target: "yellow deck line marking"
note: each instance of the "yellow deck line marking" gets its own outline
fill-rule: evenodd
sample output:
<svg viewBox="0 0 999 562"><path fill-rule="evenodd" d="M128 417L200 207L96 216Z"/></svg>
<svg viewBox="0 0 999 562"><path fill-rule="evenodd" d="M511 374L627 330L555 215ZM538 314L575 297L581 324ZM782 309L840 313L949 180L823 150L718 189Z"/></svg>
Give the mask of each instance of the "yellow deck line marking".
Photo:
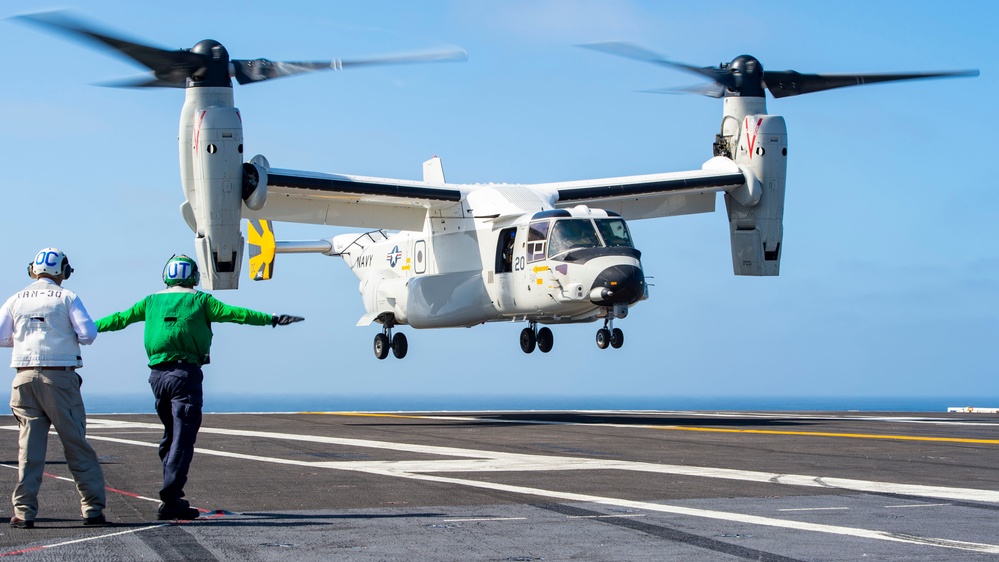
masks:
<svg viewBox="0 0 999 562"><path fill-rule="evenodd" d="M311 415L334 415L352 417L384 417L410 419L424 419L433 417L434 416L412 415L395 414L385 413L359 412L299 412L300 414Z"/></svg>
<svg viewBox="0 0 999 562"><path fill-rule="evenodd" d="M735 433L800 436L832 437L862 439L878 439L912 441L967 443L976 444L999 445L999 439L984 439L916 436L881 434L842 433L775 430L714 428L706 427L644 425L635 425L627 427L635 427L675 431L689 431L723 433ZM302 412L308 414L320 414L365 417L384 417L414 419L447 419L439 416L392 414L388 413L348 412ZM515 423L539 423L533 420L510 420ZM585 425L618 426L624 427L624 424L581 424ZM543 422L547 423L572 425L572 422ZM484 422L495 422L498 420L483 419Z"/></svg>
<svg viewBox="0 0 999 562"><path fill-rule="evenodd" d="M940 437L911 436L903 435L843 433L796 431L737 429L673 426L648 426L656 429L678 431L690 431L724 433L736 433L803 436L832 437L863 439L880 439L914 441L944 442L987 444L999 444L999 439L983 439Z"/></svg>

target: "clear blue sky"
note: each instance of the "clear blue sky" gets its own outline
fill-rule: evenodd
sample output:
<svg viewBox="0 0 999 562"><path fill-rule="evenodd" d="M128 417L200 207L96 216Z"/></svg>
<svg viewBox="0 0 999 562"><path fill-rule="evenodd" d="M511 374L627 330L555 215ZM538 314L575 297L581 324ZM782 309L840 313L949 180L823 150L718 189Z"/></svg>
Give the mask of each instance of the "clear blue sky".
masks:
<svg viewBox="0 0 999 562"><path fill-rule="evenodd" d="M770 69L806 72L876 72L980 68L980 78L875 85L768 101L769 111L788 120L789 159L782 272L779 278L733 277L725 213L632 222L647 274L654 277L650 297L618 324L627 333L624 349L598 350L593 342L596 324L556 327L553 353L524 355L518 346L519 323L444 330L408 330L409 357L376 361L370 349L377 327L354 327L363 310L356 278L340 259L309 255L279 256L274 280L215 294L230 304L307 317L307 322L280 329L217 325L206 393L392 395L731 396L999 396L999 243L993 125L999 7L993 2L771 2L748 5L591 0L482 2L213 2L194 4L84 1L55 4L9 0L0 17L61 7L115 32L164 48L189 48L203 38L219 39L236 59L313 60L458 46L470 53L468 62L327 72L235 88L236 104L243 114L246 155L264 154L274 167L419 180L422 160L439 155L449 182L540 182L698 169L709 156L722 113L719 99L645 94L638 90L697 84L693 76L574 47L580 43L625 39L689 64L711 66L748 52ZM122 309L161 287L162 264L173 253L193 253L193 235L182 220L176 136L183 91L108 89L93 84L139 74L138 67L47 32L3 19L0 44L6 54L0 100L0 197L5 236L0 255L0 294L3 298L28 284L23 267L40 247L58 246L68 253L77 272L67 285L79 293L95 318ZM106 334L85 350L85 393L148 393L141 325L122 332ZM279 239L316 239L349 230L278 223Z"/></svg>

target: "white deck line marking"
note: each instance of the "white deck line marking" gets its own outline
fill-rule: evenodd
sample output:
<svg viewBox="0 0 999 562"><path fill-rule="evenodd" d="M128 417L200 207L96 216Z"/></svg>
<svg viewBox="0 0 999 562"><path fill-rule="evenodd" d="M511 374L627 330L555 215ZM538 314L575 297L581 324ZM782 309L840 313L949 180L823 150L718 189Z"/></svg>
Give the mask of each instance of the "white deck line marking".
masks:
<svg viewBox="0 0 999 562"><path fill-rule="evenodd" d="M813 511L820 511L843 510L849 510L849 507L817 507L813 508L788 508L778 509L778 511L783 512Z"/></svg>
<svg viewBox="0 0 999 562"><path fill-rule="evenodd" d="M617 518L624 518L641 517L645 517L647 514L607 514L605 515L596 515L574 516L567 516L567 519L594 519Z"/></svg>
<svg viewBox="0 0 999 562"><path fill-rule="evenodd" d="M400 470L399 466L407 466L410 470L435 471L441 462L446 463L449 471L455 469L453 461L368 461L320 462L302 461L196 448L202 454L270 463L363 472L372 474L486 489L511 493L648 511L847 536L988 553L999 554L999 545L911 535L866 529L820 524L622 499L439 476ZM518 470L561 470L571 462L577 463L576 468L612 468L628 470L635 464L646 472L646 464L567 457L552 457L387 442L253 431L202 428L201 432L237 436L246 436L325 443L453 456L483 457L487 461L502 461L505 470L517 470L520 464L512 461L528 460L529 467ZM963 490L839 479L822 479L789 475L776 475L781 483L825 486L830 482L873 484L875 488L899 486L903 489ZM101 436L90 436L91 439L157 448L159 444ZM715 475L725 469L678 467L695 475L704 475L695 471L707 471ZM157 425L120 423L118 427ZM988 492L981 490L964 490L981 495ZM729 471L753 475L765 474L743 471ZM729 478L733 476L715 476Z"/></svg>
<svg viewBox="0 0 999 562"><path fill-rule="evenodd" d="M531 495L583 503L594 503L612 506L743 523L856 537L987 553L999 554L999 545L918 536L866 529L819 524L726 512L690 508L582 494L560 492L533 488L420 474L398 475L407 478L475 487L526 495Z"/></svg>
<svg viewBox="0 0 999 562"><path fill-rule="evenodd" d="M42 547L48 549L56 547L87 542L140 532L168 526L172 525L172 523L163 523L159 524L130 529L77 539L45 545Z"/></svg>
<svg viewBox="0 0 999 562"><path fill-rule="evenodd" d="M54 548L111 538L150 530L160 528L170 525L172 523L164 523L120 531L88 537L49 544L38 545L33 547L17 548L11 551L5 552L0 552L0 557L29 555L44 550L49 550Z"/></svg>
<svg viewBox="0 0 999 562"><path fill-rule="evenodd" d="M931 507L948 506L953 504L947 503L936 503L934 504L915 504L899 505L895 505L883 506L887 509L894 508L912 508Z"/></svg>
<svg viewBox="0 0 999 562"><path fill-rule="evenodd" d="M310 463L309 465L335 469L401 473L572 470L626 470L643 472L771 483L796 486L833 488L875 493L889 493L952 500L999 503L999 491L906 484L803 475L769 473L743 470L587 458L538 455L377 441L282 433L210 428L202 428L201 433L310 442L374 449L383 449L459 458L454 460L394 461L343 461ZM122 428L141 426L161 427L157 424L106 420L93 420ZM159 445L90 434L89 439L113 441L150 446ZM239 453L224 453L239 459ZM205 450L205 454L223 454L223 452L213 452ZM286 464L298 464L298 461L287 460Z"/></svg>
<svg viewBox="0 0 999 562"><path fill-rule="evenodd" d="M474 518L452 519L439 520L439 522L445 523L462 522L471 522L494 521L503 521L526 520L528 519L525 517L486 517L482 518Z"/></svg>

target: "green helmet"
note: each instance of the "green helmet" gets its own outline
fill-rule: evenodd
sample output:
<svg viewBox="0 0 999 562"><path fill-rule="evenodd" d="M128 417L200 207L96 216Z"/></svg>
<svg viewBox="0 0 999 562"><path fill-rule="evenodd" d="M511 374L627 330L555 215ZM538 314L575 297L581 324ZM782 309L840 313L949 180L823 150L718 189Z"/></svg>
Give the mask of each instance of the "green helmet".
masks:
<svg viewBox="0 0 999 562"><path fill-rule="evenodd" d="M185 255L174 255L167 262L163 270L163 277L164 283L168 286L181 286L191 288L197 285L200 279L197 264L194 260Z"/></svg>

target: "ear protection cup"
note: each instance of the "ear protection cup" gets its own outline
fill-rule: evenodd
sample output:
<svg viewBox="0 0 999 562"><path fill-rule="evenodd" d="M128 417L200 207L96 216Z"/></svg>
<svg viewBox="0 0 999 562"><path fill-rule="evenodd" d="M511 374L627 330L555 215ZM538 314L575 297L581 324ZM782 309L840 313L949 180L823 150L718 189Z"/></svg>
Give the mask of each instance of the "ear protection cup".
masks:
<svg viewBox="0 0 999 562"><path fill-rule="evenodd" d="M70 265L68 257L64 257L63 259L61 268L62 272L62 276L64 280L69 279L71 275L74 270Z"/></svg>

